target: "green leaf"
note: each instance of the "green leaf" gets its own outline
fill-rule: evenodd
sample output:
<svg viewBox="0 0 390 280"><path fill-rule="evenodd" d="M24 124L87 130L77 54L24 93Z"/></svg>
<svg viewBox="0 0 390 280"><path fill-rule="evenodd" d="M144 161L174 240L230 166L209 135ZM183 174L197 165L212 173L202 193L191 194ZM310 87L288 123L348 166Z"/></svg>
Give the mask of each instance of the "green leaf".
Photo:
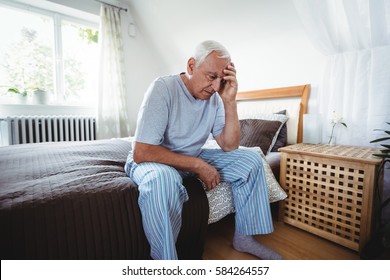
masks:
<svg viewBox="0 0 390 280"><path fill-rule="evenodd" d="M390 155L388 154L372 154L375 156L383 158L390 158Z"/></svg>
<svg viewBox="0 0 390 280"><path fill-rule="evenodd" d="M374 143L383 141L390 140L390 137L383 137L385 138L381 138L370 141L370 143Z"/></svg>
<svg viewBox="0 0 390 280"><path fill-rule="evenodd" d="M12 87L8 89L8 92L19 93L20 93L19 89L14 87Z"/></svg>
<svg viewBox="0 0 390 280"><path fill-rule="evenodd" d="M347 128L347 127L346 123L342 122L340 122L341 124Z"/></svg>

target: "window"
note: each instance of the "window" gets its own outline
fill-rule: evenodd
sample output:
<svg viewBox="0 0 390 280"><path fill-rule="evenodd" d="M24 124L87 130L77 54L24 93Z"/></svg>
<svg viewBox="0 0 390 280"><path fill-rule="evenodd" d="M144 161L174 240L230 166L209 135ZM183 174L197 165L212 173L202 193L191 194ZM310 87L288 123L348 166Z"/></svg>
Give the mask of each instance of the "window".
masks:
<svg viewBox="0 0 390 280"><path fill-rule="evenodd" d="M79 105L96 106L97 102L98 67L98 22L89 22L67 15L21 4L6 5L2 4L0 8L0 16L2 23L0 27L0 74L0 103L20 103L14 98L17 94L8 92L8 88L13 88L17 91L26 93L28 102L32 102L33 91L38 88L46 91L50 95L49 104Z"/></svg>

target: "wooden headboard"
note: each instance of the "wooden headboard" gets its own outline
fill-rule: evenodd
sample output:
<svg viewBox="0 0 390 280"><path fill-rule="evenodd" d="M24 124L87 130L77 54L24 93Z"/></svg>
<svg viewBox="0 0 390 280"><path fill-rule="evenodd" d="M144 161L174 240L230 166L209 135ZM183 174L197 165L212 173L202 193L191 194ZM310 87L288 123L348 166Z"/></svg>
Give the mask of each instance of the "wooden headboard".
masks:
<svg viewBox="0 0 390 280"><path fill-rule="evenodd" d="M310 84L306 84L307 85L285 87L279 88L268 89L239 92L237 95L237 101L245 101L265 99L274 99L277 101L278 99L295 98L300 98L299 111L298 127L297 136L297 143L301 143L303 139L303 115L307 112L308 100L310 92Z"/></svg>

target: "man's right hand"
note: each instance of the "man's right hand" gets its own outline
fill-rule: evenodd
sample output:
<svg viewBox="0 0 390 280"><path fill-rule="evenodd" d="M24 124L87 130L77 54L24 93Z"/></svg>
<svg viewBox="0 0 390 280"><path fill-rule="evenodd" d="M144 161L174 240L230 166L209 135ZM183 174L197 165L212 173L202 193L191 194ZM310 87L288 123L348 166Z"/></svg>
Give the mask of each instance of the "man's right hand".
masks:
<svg viewBox="0 0 390 280"><path fill-rule="evenodd" d="M210 190L216 187L220 182L220 175L218 171L211 165L207 163L202 160L204 162L203 163L197 172L198 175L200 180L205 184L207 190Z"/></svg>

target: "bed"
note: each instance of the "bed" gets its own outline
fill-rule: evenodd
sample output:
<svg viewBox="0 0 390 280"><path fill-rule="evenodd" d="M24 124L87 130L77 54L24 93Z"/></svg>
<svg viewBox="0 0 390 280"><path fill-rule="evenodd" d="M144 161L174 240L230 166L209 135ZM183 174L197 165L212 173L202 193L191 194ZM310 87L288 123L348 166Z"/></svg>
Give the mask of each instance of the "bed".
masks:
<svg viewBox="0 0 390 280"><path fill-rule="evenodd" d="M133 145L129 139L113 139L81 142L57 142L28 144L0 147L0 251L1 259L150 259L150 248L143 231L141 217L137 202L138 198L137 186L126 175L123 169L127 155ZM243 148L256 149L264 160L269 172L273 177L269 186L269 194L274 196L273 203L282 199L284 195L277 182L278 172L278 152L273 149L280 139L274 135L256 144L260 140L252 135L259 134L259 126L255 121L267 114L266 125L277 122L271 115L284 115L288 120L283 122L278 129L272 126L273 131L278 130L278 137L282 131L288 131L285 143L293 143L302 141L302 121L307 109L307 101L310 89L309 85L239 93L237 98L242 136ZM224 190L229 188L226 184L215 193L205 192L200 181L195 178L187 178L184 183L190 198L184 205L183 211L182 226L176 245L179 259L201 259L208 225L218 221L234 211L231 200ZM205 145L209 148L218 148L212 139ZM264 141L273 145L267 147ZM260 130L265 129L261 124Z"/></svg>

